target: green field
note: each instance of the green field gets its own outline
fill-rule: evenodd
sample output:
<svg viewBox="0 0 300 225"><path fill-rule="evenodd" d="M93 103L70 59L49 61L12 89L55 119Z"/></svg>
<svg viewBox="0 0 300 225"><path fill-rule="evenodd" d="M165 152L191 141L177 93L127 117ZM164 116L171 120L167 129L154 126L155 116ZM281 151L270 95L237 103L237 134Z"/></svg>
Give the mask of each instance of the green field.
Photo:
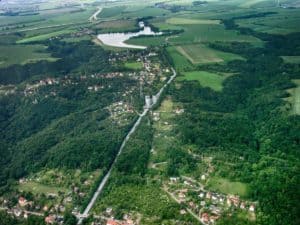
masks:
<svg viewBox="0 0 300 225"><path fill-rule="evenodd" d="M271 14L264 17L251 18L247 19L240 19L235 22L242 27L247 27L259 32L264 32L274 34L286 34L294 32L299 32L300 9L278 9L274 12L277 12L277 14Z"/></svg>
<svg viewBox="0 0 300 225"><path fill-rule="evenodd" d="M198 45L189 45L177 46L176 49L183 55L192 63L195 64L216 63L223 62L227 62L233 60L242 60L244 59L240 56L235 54L229 53L224 52L212 49L206 46L201 44L196 44Z"/></svg>
<svg viewBox="0 0 300 225"><path fill-rule="evenodd" d="M227 179L216 177L214 177L209 179L208 184L209 188L214 191L218 191L222 193L229 194L234 194L238 195L242 197L247 197L249 188L247 185L247 184L239 182L232 182Z"/></svg>
<svg viewBox="0 0 300 225"><path fill-rule="evenodd" d="M171 24L179 25L194 24L208 24L213 25L220 24L220 20L213 20L197 19L193 19L173 17L166 20L166 23Z"/></svg>
<svg viewBox="0 0 300 225"><path fill-rule="evenodd" d="M122 6L114 6L116 7L104 8L98 16L100 18L108 18L116 16L120 16L121 15L123 11L126 7Z"/></svg>
<svg viewBox="0 0 300 225"><path fill-rule="evenodd" d="M131 44L146 46L158 46L163 44L164 42L165 44L165 36L150 36L144 37L146 36L142 36L140 37L132 38L127 41L126 42L126 43Z"/></svg>
<svg viewBox="0 0 300 225"><path fill-rule="evenodd" d="M32 42L46 40L50 38L65 34L71 33L75 30L65 29L63 30L57 31L49 33L39 35L35 36L22 39L16 42L19 44L22 44Z"/></svg>
<svg viewBox="0 0 300 225"><path fill-rule="evenodd" d="M168 53L172 59L174 65L177 71L178 70L182 71L186 70L190 70L194 67L193 66L188 59L181 54L177 51L176 47L172 46L167 48Z"/></svg>
<svg viewBox="0 0 300 225"><path fill-rule="evenodd" d="M100 23L96 25L96 27L101 29L100 32L101 33L114 32L120 32L137 29L136 22L135 20L114 20L112 21L105 21Z"/></svg>
<svg viewBox="0 0 300 225"><path fill-rule="evenodd" d="M204 71L193 71L191 72L183 72L184 77L178 77L178 80L181 80L198 81L202 87L208 87L216 91L222 91L223 85L222 86L223 81L230 75L221 75Z"/></svg>
<svg viewBox="0 0 300 225"><path fill-rule="evenodd" d="M239 34L237 31L231 30L225 30L224 26L219 24L189 24L184 26L184 33L177 35L179 36L171 39L170 38L170 43L177 44L187 44L203 42L216 42L214 41L231 42L235 41L242 42L249 42L254 44L257 45L261 43L261 40L258 39L252 36Z"/></svg>
<svg viewBox="0 0 300 225"><path fill-rule="evenodd" d="M55 61L56 59L52 57L49 53L45 52L45 46L41 45L4 45L0 46L0 67L4 67L15 64L24 64L41 60Z"/></svg>
<svg viewBox="0 0 300 225"><path fill-rule="evenodd" d="M21 184L19 186L19 190L27 192L31 192L37 194L38 194L45 193L43 194L51 193L58 194L58 192L67 192L67 189L59 187L46 185L40 184L36 182L31 181L23 184Z"/></svg>
<svg viewBox="0 0 300 225"><path fill-rule="evenodd" d="M139 70L143 68L143 66L142 62L126 62L125 65L126 68L135 70Z"/></svg>
<svg viewBox="0 0 300 225"><path fill-rule="evenodd" d="M293 114L300 115L300 79L296 79L292 82L296 84L296 87L291 89L287 90L290 95L291 96L285 99L291 104L291 113Z"/></svg>
<svg viewBox="0 0 300 225"><path fill-rule="evenodd" d="M284 56L280 57L284 60L284 62L292 64L300 64L300 56Z"/></svg>

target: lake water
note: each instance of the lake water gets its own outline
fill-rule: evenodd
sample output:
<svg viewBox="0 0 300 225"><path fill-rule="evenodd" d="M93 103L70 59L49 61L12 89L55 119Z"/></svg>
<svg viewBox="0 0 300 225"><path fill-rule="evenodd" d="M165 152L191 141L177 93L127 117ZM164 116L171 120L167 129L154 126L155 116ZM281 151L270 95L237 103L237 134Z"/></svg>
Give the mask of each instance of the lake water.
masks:
<svg viewBox="0 0 300 225"><path fill-rule="evenodd" d="M153 32L151 29L151 27L146 26L145 27L143 22L140 22L139 25L142 30L138 31L140 32L130 33L113 33L99 34L97 37L102 43L106 45L115 47L128 48L143 49L148 48L145 46L136 45L126 44L125 41L126 41L133 37L137 37L143 35L160 35L163 33L161 32Z"/></svg>

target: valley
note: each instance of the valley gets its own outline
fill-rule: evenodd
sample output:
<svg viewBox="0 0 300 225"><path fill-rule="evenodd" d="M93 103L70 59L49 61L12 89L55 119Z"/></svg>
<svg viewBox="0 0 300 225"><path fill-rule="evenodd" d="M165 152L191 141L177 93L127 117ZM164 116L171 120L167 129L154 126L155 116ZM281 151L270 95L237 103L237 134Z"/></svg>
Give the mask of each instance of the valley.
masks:
<svg viewBox="0 0 300 225"><path fill-rule="evenodd" d="M20 0L2 0L0 7L0 225L43 225L47 224L86 225L197 225L295 225L299 223L299 156L300 132L299 101L300 58L299 1L244 0L210 0L204 1L182 0L159 1L53 0L41 1L31 0L21 5Z"/></svg>

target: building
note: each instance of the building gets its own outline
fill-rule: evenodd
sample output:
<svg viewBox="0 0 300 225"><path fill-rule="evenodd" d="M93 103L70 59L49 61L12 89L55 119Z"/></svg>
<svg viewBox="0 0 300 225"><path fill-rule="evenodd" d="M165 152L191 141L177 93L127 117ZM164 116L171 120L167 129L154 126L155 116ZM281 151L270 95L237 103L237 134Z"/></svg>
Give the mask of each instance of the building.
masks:
<svg viewBox="0 0 300 225"><path fill-rule="evenodd" d="M118 225L120 224L116 221L111 219L112 220L107 220L107 221L106 225Z"/></svg>
<svg viewBox="0 0 300 225"><path fill-rule="evenodd" d="M54 224L55 220L54 216L48 215L50 216L45 217L45 223L48 224Z"/></svg>
<svg viewBox="0 0 300 225"><path fill-rule="evenodd" d="M24 197L20 197L18 201L19 205L22 207L26 206L27 205L27 201Z"/></svg>

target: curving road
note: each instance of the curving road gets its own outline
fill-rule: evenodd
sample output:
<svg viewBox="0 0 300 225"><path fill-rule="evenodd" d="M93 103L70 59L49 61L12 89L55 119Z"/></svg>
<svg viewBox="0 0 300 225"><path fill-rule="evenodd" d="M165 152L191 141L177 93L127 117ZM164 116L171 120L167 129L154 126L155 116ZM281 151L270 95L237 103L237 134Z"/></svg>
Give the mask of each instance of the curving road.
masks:
<svg viewBox="0 0 300 225"><path fill-rule="evenodd" d="M78 216L78 224L82 224L84 218L86 218L96 201L99 195L100 195L104 188L110 176L116 162L119 156L122 152L126 144L130 137L135 131L141 122L142 118L146 115L148 111L152 109L155 104L152 104L151 106L147 108L145 106L143 113L139 115L139 117L131 129L126 136L121 145L118 153L111 166L109 170L99 185L88 205L82 214ZM175 78L177 74L175 70L172 68L173 75L171 76L167 82L159 91L156 95L158 101L161 96L161 95L164 90Z"/></svg>

